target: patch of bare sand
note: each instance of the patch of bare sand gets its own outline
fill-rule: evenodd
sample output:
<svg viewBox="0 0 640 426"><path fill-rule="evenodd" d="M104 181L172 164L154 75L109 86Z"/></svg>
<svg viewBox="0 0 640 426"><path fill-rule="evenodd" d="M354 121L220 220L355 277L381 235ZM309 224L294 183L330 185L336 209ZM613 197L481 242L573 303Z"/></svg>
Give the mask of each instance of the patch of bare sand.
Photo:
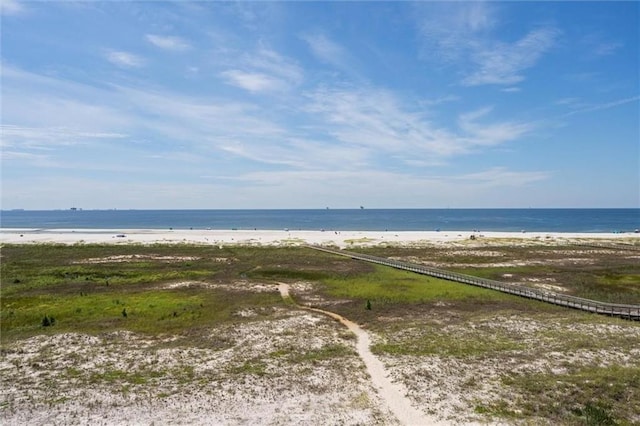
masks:
<svg viewBox="0 0 640 426"><path fill-rule="evenodd" d="M199 260L201 257L189 256L167 256L155 255L133 254L128 255L115 255L96 258L89 258L72 262L75 264L94 264L117 263L150 261L157 261L167 263L174 263L179 262Z"/></svg>
<svg viewBox="0 0 640 426"><path fill-rule="evenodd" d="M306 309L326 315L338 321L352 332L357 338L357 343L356 347L358 354L364 363L371 378L372 383L377 390L383 402L394 414L397 419L403 424L411 425L430 424L435 425L440 423L433 417L426 416L423 412L415 408L405 396L406 390L402 384L392 382L389 378L384 366L372 353L370 349L370 335L355 323L335 313L315 308L303 307ZM281 282L278 287L283 299L290 300L289 285Z"/></svg>
<svg viewBox="0 0 640 426"><path fill-rule="evenodd" d="M466 325L443 326L449 336L459 334L461 340L469 333L480 333L488 337L497 333L508 336L522 344L522 348L504 351L495 355L486 354L462 357L434 355L413 356L379 355L394 379L401 382L409 389L409 396L425 407L429 407L428 412L452 424L487 423L487 419L475 413L474 408L479 405L488 406L495 402L507 402L516 414L519 409L512 403L518 398L512 388L506 387L500 382L503 376L515 373L545 373L566 374L568 366L640 366L640 347L615 347L616 340L635 340L640 342L640 328L633 324L552 324L528 318L497 316L471 324L475 330L469 330ZM572 350L554 348L564 346L563 338L556 342L552 336L556 331L562 336L573 334L574 338L587 342L606 338L614 344L604 347L579 345ZM402 331L406 340L419 339L425 336L425 327L417 326Z"/></svg>
<svg viewBox="0 0 640 426"><path fill-rule="evenodd" d="M355 351L355 340L345 335L341 326L328 318L308 312L279 308L266 320L242 322L212 329L210 335L211 347L201 343L196 347L181 343L180 336L153 337L122 331L93 336L71 333L38 336L5 346L0 364L0 419L4 425L47 424L247 424L255 425L268 424L394 424L393 416L383 406L369 381L365 368ZM314 357L335 346L351 348L338 357ZM222 341L227 345L212 344Z"/></svg>
<svg viewBox="0 0 640 426"><path fill-rule="evenodd" d="M219 289L231 292L273 292L274 288L273 285L243 280L239 280L231 282L218 282L196 281L181 281L163 284L157 287L163 289L192 288L198 288Z"/></svg>

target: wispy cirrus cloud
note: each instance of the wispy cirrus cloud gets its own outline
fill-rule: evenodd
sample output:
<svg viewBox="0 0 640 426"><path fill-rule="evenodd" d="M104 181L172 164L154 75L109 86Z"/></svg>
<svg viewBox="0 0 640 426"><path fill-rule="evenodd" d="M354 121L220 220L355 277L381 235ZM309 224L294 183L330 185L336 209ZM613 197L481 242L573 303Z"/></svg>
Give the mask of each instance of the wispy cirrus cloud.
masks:
<svg viewBox="0 0 640 426"><path fill-rule="evenodd" d="M252 72L248 72L240 70L228 70L221 73L221 76L224 77L228 84L239 87L252 93L266 92L270 92L284 89L286 87L286 83L282 80L262 73Z"/></svg>
<svg viewBox="0 0 640 426"><path fill-rule="evenodd" d="M523 71L534 66L546 52L552 48L559 34L558 30L551 28L541 28L532 31L515 43L508 43L497 41L489 43L485 46L474 48L470 57L472 62L478 67L462 80L463 85L472 86L487 84L504 85L510 85L521 82L525 79Z"/></svg>
<svg viewBox="0 0 640 426"><path fill-rule="evenodd" d="M424 59L447 63L452 63L462 60L468 55L468 51L480 45L480 39L485 38L497 23L497 12L493 3L479 2L447 2L419 3L415 5L418 22L418 29L423 38L425 44L423 54Z"/></svg>
<svg viewBox="0 0 640 426"><path fill-rule="evenodd" d="M332 39L327 35L321 32L302 34L300 38L306 42L312 54L321 62L330 65L339 70L349 74L354 74L357 67L354 58L344 46Z"/></svg>
<svg viewBox="0 0 640 426"><path fill-rule="evenodd" d="M504 121L496 123L480 123L479 119L488 115L493 110L489 106L481 109L467 113L461 114L458 121L460 130L461 128L469 139L471 145L476 146L495 146L509 141L516 140L533 129L533 125L529 123L523 123Z"/></svg>
<svg viewBox="0 0 640 426"><path fill-rule="evenodd" d="M18 151L26 149L48 149L77 144L93 146L108 144L130 149L136 140L154 139L153 149L162 154L180 144L195 155L203 155L203 159L227 158L230 164L241 164L240 168L259 168L266 164L299 170L363 170L372 168L423 167L444 164L455 156L466 155L517 140L533 128L531 124L492 119L491 107L459 114L458 121L447 127L430 121L430 108L443 102L455 101L455 97L440 98L432 105L406 99L391 91L373 86L345 87L323 87L309 90L299 97L287 97L283 106L287 111L296 110L297 120L294 124L268 106L223 97L186 95L167 90L111 85L104 89L23 72L13 69L7 73L13 83L2 90L9 107L5 109L3 136ZM276 73L276 69L285 69L279 74L296 73L296 67L277 68L278 61L266 61L274 55L255 56L255 66ZM57 94L62 90L74 97L68 99ZM127 104L126 113L118 107Z"/></svg>
<svg viewBox="0 0 640 426"><path fill-rule="evenodd" d="M467 154L473 151L514 141L533 129L533 124L508 121L491 122L486 120L492 108L485 108L460 115L457 127L451 128L440 126L428 120L426 112L403 101L388 91L368 87L364 89L336 90L323 89L308 94L310 101L306 111L317 115L323 120L321 126L332 137L350 146L361 146L380 153L391 154L413 164L420 161L432 164L456 155Z"/></svg>
<svg viewBox="0 0 640 426"><path fill-rule="evenodd" d="M618 41L614 41L607 37L600 32L587 34L582 40L581 43L587 51L589 55L596 57L608 56L614 54L625 45Z"/></svg>
<svg viewBox="0 0 640 426"><path fill-rule="evenodd" d="M625 98L603 103L590 105L582 103L578 104L571 103L568 105L572 105L578 108L573 111L567 113L562 117L568 117L573 115L591 112L613 108L622 105L634 102L640 101L640 96L636 95L631 97Z"/></svg>
<svg viewBox="0 0 640 426"><path fill-rule="evenodd" d="M530 183L547 179L551 177L551 173L546 171L535 171L531 172L525 171L516 171L510 170L504 167L494 167L484 171L466 174L454 177L456 180L473 182L479 185L486 186L514 186L519 187Z"/></svg>
<svg viewBox="0 0 640 426"><path fill-rule="evenodd" d="M145 37L147 41L159 48L166 50L179 52L184 51L191 49L191 45L187 41L182 38L175 36L164 36L151 34L147 34Z"/></svg>
<svg viewBox="0 0 640 426"><path fill-rule="evenodd" d="M13 15L19 15L25 13L27 10L23 2L16 0L0 0L0 15L8 16Z"/></svg>
<svg viewBox="0 0 640 426"><path fill-rule="evenodd" d="M46 76L3 64L2 69L3 78L2 93L3 104L2 123L3 144L41 149L54 146L76 144L85 141L109 138L117 139L128 133L132 126L133 118L125 113L118 105L122 105L115 92L50 76Z"/></svg>
<svg viewBox="0 0 640 426"><path fill-rule="evenodd" d="M135 54L123 51L113 50L108 50L104 53L107 60L117 66L124 68L138 68L144 66L145 61L142 57Z"/></svg>
<svg viewBox="0 0 640 426"><path fill-rule="evenodd" d="M494 85L512 85L525 80L524 71L536 65L546 52L554 47L560 35L560 31L550 26L536 28L529 31L518 40L510 42L497 39L494 34L500 23L498 6L493 3L481 2L438 2L420 5L420 17L419 28L425 42L424 59L438 62L446 66L455 65L459 67L461 76L461 84L465 86Z"/></svg>
<svg viewBox="0 0 640 426"><path fill-rule="evenodd" d="M551 178L553 173L545 171L521 171L500 167L495 167L476 172L460 175L419 175L397 171L369 169L365 170L346 170L342 169L307 171L262 171L249 173L229 178L251 184L248 192L252 198L263 200L267 206L271 191L278 187L291 197L284 202L306 198L306 194L312 193L314 197L312 203L316 206L334 205L356 208L364 200L375 200L375 193L386 193L385 202L392 200L395 206L410 207L424 207L425 195L433 205L447 206L461 197L466 201L465 205L495 207L497 200L502 200L501 205L509 205L512 198L516 207L520 201L522 187ZM384 207L384 203L380 205L367 207ZM294 203L286 207L297 207Z"/></svg>
<svg viewBox="0 0 640 426"><path fill-rule="evenodd" d="M228 84L238 87L253 93L282 91L297 86L303 81L303 71L297 64L272 50L264 48L260 48L255 53L241 55L239 60L234 61L235 68L226 70L220 73Z"/></svg>
<svg viewBox="0 0 640 426"><path fill-rule="evenodd" d="M294 61L268 48L261 48L254 54L244 55L242 61L248 66L261 71L278 77L289 82L294 85L299 84L303 79L303 69Z"/></svg>
<svg viewBox="0 0 640 426"><path fill-rule="evenodd" d="M390 152L399 154L408 149L419 149L423 154L434 155L450 155L460 151L460 146L456 144L454 135L444 129L440 129L423 119L419 111L412 111L407 108L388 91L371 88L364 89L320 89L308 94L309 103L306 107L307 113L316 114L321 121L319 128L324 130L333 138L349 145L366 147L388 153Z"/></svg>
<svg viewBox="0 0 640 426"><path fill-rule="evenodd" d="M334 64L340 64L343 62L340 60L346 56L346 51L340 44L330 39L325 35L321 33L315 33L302 36L303 40L306 41L312 52L317 58L327 63Z"/></svg>
<svg viewBox="0 0 640 426"><path fill-rule="evenodd" d="M67 146L81 144L91 140L104 139L122 139L127 137L127 134L99 131L84 131L77 129L65 127L33 127L4 124L0 126L2 135L2 147L17 146L24 148L31 148L49 150L57 146Z"/></svg>

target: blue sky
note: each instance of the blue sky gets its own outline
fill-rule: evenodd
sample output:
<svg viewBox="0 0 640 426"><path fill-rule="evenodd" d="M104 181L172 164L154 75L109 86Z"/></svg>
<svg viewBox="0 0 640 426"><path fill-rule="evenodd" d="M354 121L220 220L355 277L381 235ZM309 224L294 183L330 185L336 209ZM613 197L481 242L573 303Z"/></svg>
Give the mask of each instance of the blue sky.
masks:
<svg viewBox="0 0 640 426"><path fill-rule="evenodd" d="M640 2L630 2L25 2L2 0L2 208L38 209L61 208L335 208L592 207L640 207L639 53Z"/></svg>

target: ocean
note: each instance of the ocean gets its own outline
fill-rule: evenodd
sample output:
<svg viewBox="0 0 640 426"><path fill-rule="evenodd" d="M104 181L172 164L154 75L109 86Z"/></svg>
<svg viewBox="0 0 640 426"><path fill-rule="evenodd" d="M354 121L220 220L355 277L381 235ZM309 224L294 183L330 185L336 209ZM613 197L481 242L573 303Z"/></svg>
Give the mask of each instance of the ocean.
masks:
<svg viewBox="0 0 640 426"><path fill-rule="evenodd" d="M0 212L0 228L73 229L210 229L306 230L411 231L464 231L591 232L633 232L640 228L640 209L355 209L325 209L321 210L55 210L51 211L5 210Z"/></svg>

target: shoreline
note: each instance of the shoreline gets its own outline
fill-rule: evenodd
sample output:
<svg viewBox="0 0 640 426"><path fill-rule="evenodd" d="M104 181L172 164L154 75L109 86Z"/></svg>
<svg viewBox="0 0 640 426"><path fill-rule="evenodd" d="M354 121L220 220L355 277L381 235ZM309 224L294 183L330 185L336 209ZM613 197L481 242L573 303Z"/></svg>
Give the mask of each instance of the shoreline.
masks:
<svg viewBox="0 0 640 426"><path fill-rule="evenodd" d="M507 243L520 244L542 242L552 244L598 242L613 242L640 243L640 234L634 233L521 232L473 231L344 231L280 230L221 230L209 229L205 230L163 229L46 229L24 228L1 228L0 233L0 244L184 244L217 245L282 246L292 246L308 244L344 247L375 246L387 244L401 246L424 246L438 244L461 244Z"/></svg>

